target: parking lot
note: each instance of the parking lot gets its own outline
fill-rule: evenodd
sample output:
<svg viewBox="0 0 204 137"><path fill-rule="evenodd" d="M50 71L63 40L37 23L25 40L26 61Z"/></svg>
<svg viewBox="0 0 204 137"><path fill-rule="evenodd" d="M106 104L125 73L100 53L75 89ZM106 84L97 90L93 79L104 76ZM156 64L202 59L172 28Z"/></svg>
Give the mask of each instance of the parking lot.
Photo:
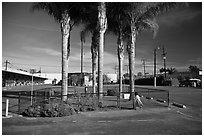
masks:
<svg viewBox="0 0 204 137"><path fill-rule="evenodd" d="M73 135L75 134L80 135L84 134L105 135L112 135L116 134L123 135L130 135L128 134L137 135L175 135L190 135L195 134L202 135L202 89L191 88L177 87L156 87L162 89L169 90L170 94L170 107L149 107L145 106L141 109L133 110L115 110L105 111L83 112L79 114L71 116L58 118L33 118L19 117L18 115L14 115L10 118L2 118L2 129L3 135L7 135L16 134L14 135L27 134L46 135L50 134L55 135L57 134L62 135L69 134ZM180 104L184 104L187 108L181 108L171 105L174 101ZM144 86L148 88L152 88L154 87Z"/></svg>

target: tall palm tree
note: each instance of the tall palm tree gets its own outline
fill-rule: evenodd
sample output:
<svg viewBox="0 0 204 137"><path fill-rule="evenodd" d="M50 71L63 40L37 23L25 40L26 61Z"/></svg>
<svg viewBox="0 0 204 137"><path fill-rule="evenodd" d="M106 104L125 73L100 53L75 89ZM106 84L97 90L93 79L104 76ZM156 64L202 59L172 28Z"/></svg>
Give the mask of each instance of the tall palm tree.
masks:
<svg viewBox="0 0 204 137"><path fill-rule="evenodd" d="M96 65L97 53L98 55L98 92L99 102L102 102L102 94L101 94L103 91L103 59L104 41L104 35L107 27L106 10L105 3L103 2L101 3L85 3L84 6L84 17L82 20L82 21L85 26L83 30L84 35L82 35L83 37L87 36L88 32L91 32L92 36L91 50L92 56L92 68L93 80L92 84L93 88L93 93L96 93L96 87L95 89L96 79Z"/></svg>
<svg viewBox="0 0 204 137"><path fill-rule="evenodd" d="M99 32L99 39L98 56L98 93L100 94L99 97L99 102L103 103L102 102L102 94L101 94L103 91L103 59L104 43L104 37L107 27L107 23L106 10L106 6L105 2L100 2L98 6L98 17L97 28Z"/></svg>
<svg viewBox="0 0 204 137"><path fill-rule="evenodd" d="M34 10L38 9L39 10L43 10L49 14L51 16L59 23L60 23L62 38L62 90L61 92L63 101L66 101L68 89L67 90L68 82L68 61L70 53L70 33L74 25L75 25L80 22L80 17L82 12L79 10L81 5L81 3L73 3L55 2L37 2L39 3L35 3L32 5L32 9Z"/></svg>
<svg viewBox="0 0 204 137"><path fill-rule="evenodd" d="M108 32L111 32L117 35L117 51L119 66L119 96L121 95L120 93L122 93L122 76L123 78L122 72L123 68L124 52L124 44L126 35L124 35L125 31L127 31L126 29L128 25L128 22L126 16L126 12L125 14L124 10L127 6L128 3L124 3L116 2L118 3L111 2L109 3L107 3L107 16L108 28Z"/></svg>
<svg viewBox="0 0 204 137"><path fill-rule="evenodd" d="M122 70L124 55L124 42L129 42L129 40L131 32L129 28L130 28L130 25L128 21L128 17L126 11L126 9L130 7L129 3L108 3L107 6L108 16L107 14L108 20L108 31L114 32L118 37L117 42L118 47L117 48L118 52L119 70L119 93L123 92L122 91ZM149 28L153 30L155 33L158 29L158 24L157 26L156 22L149 20L144 20L139 23L140 30L139 31L144 28Z"/></svg>
<svg viewBox="0 0 204 137"><path fill-rule="evenodd" d="M81 40L80 38L81 42L81 86L83 86L83 78L84 80L83 71L83 62L84 48L85 39L85 35L84 31L81 31L80 36Z"/></svg>
<svg viewBox="0 0 204 137"><path fill-rule="evenodd" d="M135 52L135 44L139 34L142 30L148 26L151 28L157 27L158 26L155 21L155 17L161 13L168 11L170 9L174 8L178 6L183 5L183 3L167 2L162 3L156 2L140 2L138 3L129 3L129 5L127 9L126 7L126 11L130 26L130 30L131 32L129 38L130 38L129 42L130 42L128 46L129 46L128 51L129 49L129 63L130 81L130 92L133 93L134 93L134 76L133 69L134 71ZM133 102L135 99L133 95L133 97ZM133 106L134 108L136 107L134 106Z"/></svg>
<svg viewBox="0 0 204 137"><path fill-rule="evenodd" d="M97 30L95 29L96 25L95 26L94 28L94 24L95 24L97 23L96 22L94 23L92 19L91 22L88 22L91 24L87 24L81 33L82 33L84 34L80 36L84 38L81 38L85 40L85 37L88 36L89 31L92 35L91 47L92 61L92 86L93 92L95 95L96 91L96 68L97 60L98 48L99 42L98 44L99 38L99 34Z"/></svg>
<svg viewBox="0 0 204 137"><path fill-rule="evenodd" d="M117 102L118 107L120 107L120 101L122 90L122 79L123 75L122 75L124 55L124 32L127 24L127 20L125 19L124 6L125 8L127 3L123 3L117 2L118 3L110 2L108 3L107 4L107 19L108 27L107 32L110 32L117 36L117 51L119 71L119 88Z"/></svg>
<svg viewBox="0 0 204 137"><path fill-rule="evenodd" d="M84 12L83 10L84 16L82 18L82 22L84 26L83 30L81 32L81 39L83 39L85 40L88 35L91 34L92 36L91 45L92 63L92 85L94 95L96 92L96 67L98 51L99 39L99 31L97 29L98 10L97 8L98 4L99 3L85 3L84 6Z"/></svg>

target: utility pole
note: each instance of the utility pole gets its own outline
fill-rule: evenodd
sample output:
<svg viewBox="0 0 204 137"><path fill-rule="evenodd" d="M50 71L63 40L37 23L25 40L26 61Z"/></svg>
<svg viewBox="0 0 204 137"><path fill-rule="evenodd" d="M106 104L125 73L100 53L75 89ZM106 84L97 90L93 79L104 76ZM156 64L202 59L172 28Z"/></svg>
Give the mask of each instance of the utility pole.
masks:
<svg viewBox="0 0 204 137"><path fill-rule="evenodd" d="M154 49L154 86L156 89L156 54L158 53L156 53L158 49L159 51L160 47L158 47Z"/></svg>
<svg viewBox="0 0 204 137"><path fill-rule="evenodd" d="M126 66L127 70L127 75L128 73L128 66L130 65L123 65Z"/></svg>
<svg viewBox="0 0 204 137"><path fill-rule="evenodd" d="M144 77L146 77L145 66L145 59L140 60L143 62L144 72Z"/></svg>
<svg viewBox="0 0 204 137"><path fill-rule="evenodd" d="M6 60L5 65L6 63L5 70L7 71L9 61L8 63L8 60Z"/></svg>
<svg viewBox="0 0 204 137"><path fill-rule="evenodd" d="M117 74L117 69L118 69L117 65L115 65L114 70L115 70L115 74Z"/></svg>
<svg viewBox="0 0 204 137"><path fill-rule="evenodd" d="M164 45L162 49L163 49L163 54L162 52L164 64L165 77L166 80L166 56L167 52L165 50Z"/></svg>
<svg viewBox="0 0 204 137"><path fill-rule="evenodd" d="M33 80L34 82L33 74L36 73L36 69L30 69L30 73L32 74L32 80L31 78L32 83L31 84L31 106L33 103L33 84L34 86L33 82L34 84Z"/></svg>
<svg viewBox="0 0 204 137"><path fill-rule="evenodd" d="M156 89L156 47L154 50L154 86Z"/></svg>

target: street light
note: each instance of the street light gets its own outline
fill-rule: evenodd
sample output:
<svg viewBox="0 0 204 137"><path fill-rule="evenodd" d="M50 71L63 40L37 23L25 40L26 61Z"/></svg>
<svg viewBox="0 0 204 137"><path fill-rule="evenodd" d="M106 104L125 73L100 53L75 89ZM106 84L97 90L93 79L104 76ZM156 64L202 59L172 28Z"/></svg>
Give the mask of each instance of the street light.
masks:
<svg viewBox="0 0 204 137"><path fill-rule="evenodd" d="M166 56L167 52L165 50L163 45L163 49L162 47L163 51L163 54L162 52L164 64L165 77L166 80Z"/></svg>
<svg viewBox="0 0 204 137"><path fill-rule="evenodd" d="M31 92L31 106L33 103L32 104L33 101L33 74L36 73L36 69L30 69L30 73L32 74L32 79Z"/></svg>
<svg viewBox="0 0 204 137"><path fill-rule="evenodd" d="M157 53L155 52L161 48L159 47L158 47L154 49L154 86L156 89L156 55Z"/></svg>

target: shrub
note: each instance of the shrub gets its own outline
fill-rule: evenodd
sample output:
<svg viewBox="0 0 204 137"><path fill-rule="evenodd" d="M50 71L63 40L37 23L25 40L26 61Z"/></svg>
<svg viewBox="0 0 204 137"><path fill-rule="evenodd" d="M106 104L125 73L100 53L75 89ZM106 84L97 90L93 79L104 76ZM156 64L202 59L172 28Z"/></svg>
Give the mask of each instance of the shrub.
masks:
<svg viewBox="0 0 204 137"><path fill-rule="evenodd" d="M117 92L115 90L111 89L110 89L108 90L107 91L107 96L117 96Z"/></svg>
<svg viewBox="0 0 204 137"><path fill-rule="evenodd" d="M67 102L66 102L59 100L53 100L49 102L45 101L38 102L31 106L30 106L26 109L24 111L22 114L22 115L32 117L59 117L72 115L77 113L78 112L77 109L72 106Z"/></svg>
<svg viewBox="0 0 204 137"><path fill-rule="evenodd" d="M81 96L79 102L77 102L78 104L78 110L83 112L86 111L93 111L98 110L98 101L97 97L93 96L91 96L90 94L82 97Z"/></svg>

